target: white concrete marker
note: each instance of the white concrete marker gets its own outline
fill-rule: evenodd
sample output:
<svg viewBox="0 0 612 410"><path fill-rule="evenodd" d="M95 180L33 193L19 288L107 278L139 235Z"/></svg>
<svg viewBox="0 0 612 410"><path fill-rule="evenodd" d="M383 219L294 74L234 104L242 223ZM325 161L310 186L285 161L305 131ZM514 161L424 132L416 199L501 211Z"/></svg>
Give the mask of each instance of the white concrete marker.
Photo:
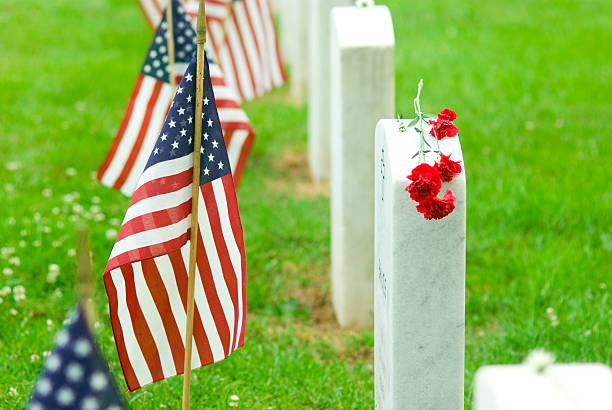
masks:
<svg viewBox="0 0 612 410"><path fill-rule="evenodd" d="M316 181L329 179L330 149L330 135L331 131L330 116L330 41L331 11L333 7L352 5L353 0L310 0L310 23L311 27L310 34L309 72L310 76L308 100L308 133L309 165L312 178Z"/></svg>
<svg viewBox="0 0 612 410"><path fill-rule="evenodd" d="M442 194L449 188L456 198L454 211L442 220L426 220L422 214L416 211L416 204L405 189L411 182L406 178L418 164L418 158L411 159L419 149L420 137L413 128L400 133L398 120L381 120L376 129L375 163L376 247L374 276L375 322L375 400L377 409L401 409L411 410L434 409L454 410L463 409L464 397L465 295L466 217L466 183L464 170L449 183L442 183ZM456 161L463 161L459 136L440 140L441 151ZM428 153L426 159L433 166L436 154ZM424 132L429 133L430 125Z"/></svg>
<svg viewBox="0 0 612 410"><path fill-rule="evenodd" d="M373 313L374 226L374 147L373 135L378 119L395 116L394 36L390 12L385 6L358 9L354 7L332 9L331 52L331 198L331 265L332 299L337 319L342 327L363 327L372 325Z"/></svg>
<svg viewBox="0 0 612 410"><path fill-rule="evenodd" d="M612 410L612 372L610 368L602 364L554 364L542 373L537 373L525 365L504 365L483 367L477 373L475 379L474 410Z"/></svg>
<svg viewBox="0 0 612 410"><path fill-rule="evenodd" d="M290 88L293 99L298 102L303 102L306 98L308 82L309 34L310 29L309 14L309 4L311 0L281 0L280 9L280 40L283 56L290 69Z"/></svg>

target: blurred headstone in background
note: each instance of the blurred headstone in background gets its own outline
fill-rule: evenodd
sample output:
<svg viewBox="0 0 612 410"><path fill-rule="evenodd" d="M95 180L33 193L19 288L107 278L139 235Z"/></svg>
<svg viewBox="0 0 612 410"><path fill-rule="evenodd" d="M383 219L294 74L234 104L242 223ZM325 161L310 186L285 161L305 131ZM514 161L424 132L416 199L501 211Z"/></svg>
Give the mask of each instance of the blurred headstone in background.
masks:
<svg viewBox="0 0 612 410"><path fill-rule="evenodd" d="M374 228L374 132L378 119L394 117L395 107L394 32L390 13L386 6L368 7L369 8L341 7L332 9L331 44L331 195L331 267L332 299L337 319L342 327L370 327L373 321Z"/></svg>
<svg viewBox="0 0 612 410"><path fill-rule="evenodd" d="M291 95L296 102L302 102L306 99L309 76L309 65L308 61L309 55L309 45L308 47L310 25L309 18L309 4L311 0L281 0L280 9L280 38L282 54L286 63L288 64L290 72L290 83Z"/></svg>
<svg viewBox="0 0 612 410"><path fill-rule="evenodd" d="M344 6L349 6L353 0L310 0L310 48L309 61L310 67L309 71L310 75L308 99L308 135L309 165L312 178L316 181L320 181L324 179L329 179L330 153L330 135L331 131L330 116L330 41L331 11L333 7Z"/></svg>

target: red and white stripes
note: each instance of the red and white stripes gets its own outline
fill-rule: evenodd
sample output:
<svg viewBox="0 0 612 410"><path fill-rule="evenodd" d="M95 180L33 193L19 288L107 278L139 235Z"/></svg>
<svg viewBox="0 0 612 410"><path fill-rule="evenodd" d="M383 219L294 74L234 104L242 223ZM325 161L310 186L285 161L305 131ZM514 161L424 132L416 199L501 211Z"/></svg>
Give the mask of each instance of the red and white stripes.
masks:
<svg viewBox="0 0 612 410"><path fill-rule="evenodd" d="M109 264L104 276L105 284L110 303L110 314L119 356L130 392L158 380L184 373L183 367L187 293L187 269L189 261L189 239L169 252L145 259L133 258L127 263L116 266ZM234 184L230 174L202 186L200 190L199 233L197 252L197 271L195 297L193 368L213 363L225 358L232 352L243 345L246 314L246 302L245 281L246 269L243 234L235 196ZM141 183L139 189L144 187L149 182ZM138 233L125 237L130 238Z"/></svg>

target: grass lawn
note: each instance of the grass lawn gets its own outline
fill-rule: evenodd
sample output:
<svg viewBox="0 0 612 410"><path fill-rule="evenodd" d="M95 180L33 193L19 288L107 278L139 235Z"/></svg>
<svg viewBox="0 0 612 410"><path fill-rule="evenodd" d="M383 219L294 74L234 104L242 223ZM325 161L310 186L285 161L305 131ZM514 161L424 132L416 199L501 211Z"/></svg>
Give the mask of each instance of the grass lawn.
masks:
<svg viewBox="0 0 612 410"><path fill-rule="evenodd" d="M612 187L610 183L612 62L612 3L607 0L522 0L520 4L503 1L443 0L428 2L388 0L394 19L397 45L397 109L409 118L418 78L425 77L423 109L430 113L449 106L457 111L468 177L468 231L466 339L466 408L470 408L473 374L483 364L520 362L531 348L541 347L554 352L559 362L588 361L611 363L612 273ZM135 0L91 0L79 1L3 0L0 16L0 219L0 288L24 286L26 299L16 302L12 291L0 298L0 409L21 408L27 400L52 339L74 302L76 221L88 220L96 273L99 343L121 388L125 388L112 337L101 275L129 200L91 179L103 159L119 122L151 36ZM247 246L249 312L245 348L225 361L193 372L192 408L229 407L229 396L236 394L243 408L373 408L373 331L342 331L335 325L329 299L329 199L326 189L310 184L306 161L306 108L290 102L286 86L257 101L244 104L258 134L238 195ZM179 408L182 378L175 378L141 389L127 399L134 408ZM61 273L54 284L46 281L50 263L58 265Z"/></svg>

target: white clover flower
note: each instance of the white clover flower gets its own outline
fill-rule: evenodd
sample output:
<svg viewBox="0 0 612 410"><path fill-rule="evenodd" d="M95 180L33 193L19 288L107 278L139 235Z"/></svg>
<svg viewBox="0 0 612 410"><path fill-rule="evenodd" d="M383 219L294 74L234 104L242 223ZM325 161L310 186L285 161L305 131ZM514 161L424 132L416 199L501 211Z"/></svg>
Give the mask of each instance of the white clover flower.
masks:
<svg viewBox="0 0 612 410"><path fill-rule="evenodd" d="M101 212L101 207L97 205L93 205L90 207L90 211L95 214Z"/></svg>
<svg viewBox="0 0 612 410"><path fill-rule="evenodd" d="M64 228L64 226L65 226L63 221L59 221L56 223L56 227L60 229Z"/></svg>
<svg viewBox="0 0 612 410"><path fill-rule="evenodd" d="M14 396L18 393L16 388L14 387L10 387L9 390L9 394L10 396Z"/></svg>
<svg viewBox="0 0 612 410"><path fill-rule="evenodd" d="M4 296L8 295L11 291L11 288L7 286L6 286L1 289L0 290L0 296Z"/></svg>
<svg viewBox="0 0 612 410"><path fill-rule="evenodd" d="M99 214L95 214L94 220L98 222L100 222L104 220L105 219L105 215L101 213L97 213Z"/></svg>
<svg viewBox="0 0 612 410"><path fill-rule="evenodd" d="M3 257L7 257L7 256L12 254L15 253L15 248L13 247L5 247L1 249L0 252L1 253Z"/></svg>
<svg viewBox="0 0 612 410"><path fill-rule="evenodd" d="M10 265L11 264L15 266L20 266L20 258L16 256L13 256L15 257L11 257L8 261Z"/></svg>
<svg viewBox="0 0 612 410"><path fill-rule="evenodd" d="M34 215L34 221L39 222L41 219L41 214L37 212Z"/></svg>
<svg viewBox="0 0 612 410"><path fill-rule="evenodd" d="M238 401L239 399L240 398L236 395L231 395L230 398L230 400L234 401Z"/></svg>
<svg viewBox="0 0 612 410"><path fill-rule="evenodd" d="M59 207L55 207L52 209L52 213L55 215L57 215L61 212L60 211Z"/></svg>
<svg viewBox="0 0 612 410"><path fill-rule="evenodd" d="M19 313L18 312L16 309L13 308L12 307L9 311L10 314L14 316L15 316Z"/></svg>
<svg viewBox="0 0 612 410"><path fill-rule="evenodd" d="M45 357L45 358L49 356L50 356L51 352L49 351L43 351L43 357Z"/></svg>
<svg viewBox="0 0 612 410"><path fill-rule="evenodd" d="M27 246L27 242L24 240L20 240L19 245L21 248L25 248Z"/></svg>
<svg viewBox="0 0 612 410"><path fill-rule="evenodd" d="M0 297L0 304L2 304L4 300L2 299L4 298Z"/></svg>
<svg viewBox="0 0 612 410"><path fill-rule="evenodd" d="M21 163L16 161L6 162L6 169L10 171L14 171L20 168L21 164Z"/></svg>
<svg viewBox="0 0 612 410"><path fill-rule="evenodd" d="M67 252L69 256L76 256L76 250L77 249L72 248L68 249L68 252Z"/></svg>
<svg viewBox="0 0 612 410"><path fill-rule="evenodd" d="M120 221L118 218L111 218L109 222L110 222L111 225L115 225L116 226L120 225L121 222Z"/></svg>
<svg viewBox="0 0 612 410"><path fill-rule="evenodd" d="M67 168L66 171L66 175L71 176L75 176L77 173L76 169L72 168Z"/></svg>
<svg viewBox="0 0 612 410"><path fill-rule="evenodd" d="M39 360L40 358L40 356L36 354L32 354L30 358L31 362L35 362Z"/></svg>
<svg viewBox="0 0 612 410"><path fill-rule="evenodd" d="M13 217L9 217L8 219L7 217L7 224L10 225L15 225L16 221L17 220Z"/></svg>
<svg viewBox="0 0 612 410"><path fill-rule="evenodd" d="M32 245L35 247L39 247L41 246L41 242L40 240L37 240L33 241Z"/></svg>
<svg viewBox="0 0 612 410"><path fill-rule="evenodd" d="M95 196L91 198L91 202L95 204L97 204L101 202L101 199L99 197Z"/></svg>
<svg viewBox="0 0 612 410"><path fill-rule="evenodd" d="M26 236L28 235L28 231L24 229L20 231L20 235L22 236Z"/></svg>
<svg viewBox="0 0 612 410"><path fill-rule="evenodd" d="M4 271L2 271L5 276L9 276L13 274L13 269L12 269L8 267L7 267L2 270Z"/></svg>
<svg viewBox="0 0 612 410"><path fill-rule="evenodd" d="M48 330L51 330L54 326L54 324L52 320L51 319L47 319L46 323Z"/></svg>
<svg viewBox="0 0 612 410"><path fill-rule="evenodd" d="M53 247L57 248L61 246L62 242L60 241L53 241L52 244Z"/></svg>
<svg viewBox="0 0 612 410"><path fill-rule="evenodd" d="M9 192L13 192L14 190L14 186L12 184L8 183L9 184L5 184L4 189L5 187L5 191Z"/></svg>
<svg viewBox="0 0 612 410"><path fill-rule="evenodd" d="M70 215L69 220L71 222L76 222L78 220L78 216L76 215Z"/></svg>
<svg viewBox="0 0 612 410"><path fill-rule="evenodd" d="M74 203L72 206L72 211L78 214L82 213L84 208L83 207L83 206L77 203Z"/></svg>
<svg viewBox="0 0 612 410"><path fill-rule="evenodd" d="M19 285L17 287L16 285L13 289L14 300L17 302L22 301L20 300L25 300L25 289L23 286Z"/></svg>
<svg viewBox="0 0 612 410"><path fill-rule="evenodd" d="M60 267L56 264L52 264L50 265L49 266L49 271L47 275L47 281L50 283L54 283L56 280L60 272Z"/></svg>
<svg viewBox="0 0 612 410"><path fill-rule="evenodd" d="M117 231L114 229L108 229L106 232L106 238L110 240L111 239L116 239L117 235Z"/></svg>
<svg viewBox="0 0 612 410"><path fill-rule="evenodd" d="M44 190L43 188L42 195L47 198L48 198L52 196L52 190L49 188L45 188Z"/></svg>

